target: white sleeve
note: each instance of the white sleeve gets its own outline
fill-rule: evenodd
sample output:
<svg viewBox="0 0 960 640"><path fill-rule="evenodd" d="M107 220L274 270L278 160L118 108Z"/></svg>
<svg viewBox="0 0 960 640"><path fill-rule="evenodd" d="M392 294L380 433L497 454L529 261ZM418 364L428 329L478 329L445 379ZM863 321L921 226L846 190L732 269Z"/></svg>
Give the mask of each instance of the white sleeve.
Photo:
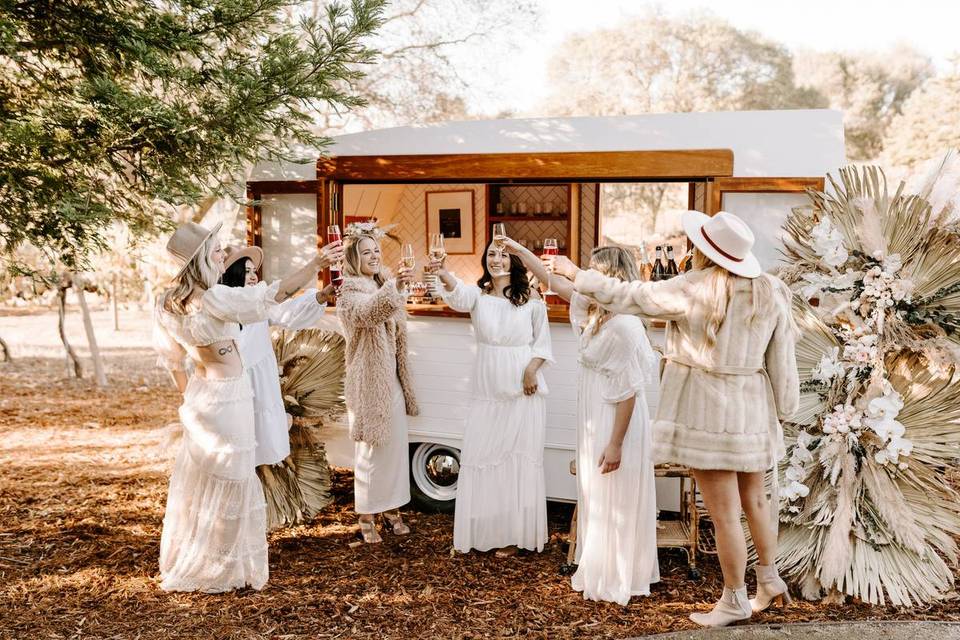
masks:
<svg viewBox="0 0 960 640"><path fill-rule="evenodd" d="M589 298L575 291L574 291L571 297L569 305L569 316L570 322L573 327L575 334L579 335L589 320L588 312L591 300Z"/></svg>
<svg viewBox="0 0 960 640"><path fill-rule="evenodd" d="M270 285L262 282L252 287L231 287L218 284L209 289L203 294L202 303L204 310L213 316L225 321L247 324L268 320L271 309L277 306L276 297L279 288L280 282L276 281Z"/></svg>
<svg viewBox="0 0 960 640"><path fill-rule="evenodd" d="M533 358L541 358L550 363L554 362L547 310L546 304L539 300L532 300L527 303L533 305L532 311L533 331L534 338L531 348Z"/></svg>
<svg viewBox="0 0 960 640"><path fill-rule="evenodd" d="M481 294L479 287L472 285L468 285L457 278L457 286L451 291L447 291L446 288L441 286L441 295L444 301L453 309L460 312L472 312L476 305Z"/></svg>
<svg viewBox="0 0 960 640"><path fill-rule="evenodd" d="M315 327L319 320L325 313L326 304L317 302L317 289L313 288L307 290L302 294L278 304L269 310L269 322L271 326L277 326L287 329L296 330Z"/></svg>

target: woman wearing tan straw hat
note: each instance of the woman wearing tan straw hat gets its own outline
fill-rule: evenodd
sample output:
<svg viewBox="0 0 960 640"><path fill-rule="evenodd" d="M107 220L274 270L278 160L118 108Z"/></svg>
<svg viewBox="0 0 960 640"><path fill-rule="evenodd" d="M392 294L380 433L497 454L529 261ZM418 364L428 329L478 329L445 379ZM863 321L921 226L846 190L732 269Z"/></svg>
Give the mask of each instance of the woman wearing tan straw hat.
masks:
<svg viewBox="0 0 960 640"><path fill-rule="evenodd" d="M180 266L171 286L159 296L155 310L154 337L161 364L169 369L184 399L179 411L184 434L171 476L160 544L161 588L168 591L221 592L244 587L263 588L268 578L266 528L263 493L254 468L255 444L252 388L238 350L239 326L265 320L285 291L297 291L317 274L314 265L278 282L243 288L231 288L217 284L223 268L224 253L216 236L220 224L210 230L192 222L180 225L168 242L167 249ZM184 362L187 358L195 364L194 372L188 378Z"/></svg>
<svg viewBox="0 0 960 640"><path fill-rule="evenodd" d="M771 507L764 488L764 473L785 455L780 421L789 418L799 407L799 386L795 355L796 330L791 316L791 291L776 277L764 273L752 251L755 236L738 216L723 211L712 217L690 210L683 217L684 228L694 247L693 270L673 279L657 282L624 282L593 271L581 271L565 257L545 259L556 274L569 278L579 293L589 296L610 310L666 320L668 324L660 398L654 422L654 460L659 463L672 462L692 468L716 530L718 552L724 579L724 594L711 612L691 614L692 621L704 626L722 626L744 619L776 602L781 605L790 601L787 587L776 572L776 504ZM757 596L748 602L744 580L747 550L739 518L745 513L759 558Z"/></svg>

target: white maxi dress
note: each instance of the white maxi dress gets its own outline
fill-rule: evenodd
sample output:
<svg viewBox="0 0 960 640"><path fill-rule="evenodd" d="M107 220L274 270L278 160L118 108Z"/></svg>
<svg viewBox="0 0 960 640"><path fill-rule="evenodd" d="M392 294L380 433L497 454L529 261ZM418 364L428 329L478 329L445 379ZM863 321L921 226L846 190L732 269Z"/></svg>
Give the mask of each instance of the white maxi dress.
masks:
<svg viewBox="0 0 960 640"><path fill-rule="evenodd" d="M454 531L454 548L463 554L473 549L481 551L510 546L540 551L548 539L543 461L546 413L545 397L548 391L542 375L538 373L538 392L530 396L523 394L522 373L532 358L541 358L549 362L553 360L546 307L541 300L532 300L519 308L504 298L483 294L479 287L459 282L453 291L443 293L444 300L455 310L470 313L477 345L472 397L465 426L456 496Z"/></svg>
<svg viewBox="0 0 960 640"><path fill-rule="evenodd" d="M326 305L316 301L317 289L309 289L301 295L286 300L270 309L269 319L243 326L240 335L239 348L253 387L256 445L255 466L278 464L290 455L289 424L279 384L279 372L270 334L270 327L275 326L291 330L297 330L314 327L324 314Z"/></svg>
<svg viewBox="0 0 960 640"><path fill-rule="evenodd" d="M644 386L655 379L657 360L640 319L631 315L616 315L608 319L595 335L587 313L589 301L575 292L570 304L570 318L575 334L579 335L579 364L577 469L578 493L577 570L572 578L572 588L583 593L585 599L611 601L625 606L632 596L650 595L650 585L660 580L657 554L655 483L650 420L644 392ZM612 433L617 403L636 396L634 409L622 447L621 466L613 472L601 475L598 463Z"/></svg>
<svg viewBox="0 0 960 640"><path fill-rule="evenodd" d="M268 578L265 500L254 462L256 444L254 427L253 390L245 368L238 377L222 379L205 378L193 373L188 382L179 412L183 435L170 480L160 544L161 589L168 591L198 591L215 593L248 586L261 590ZM262 284L239 289L216 284L200 298L200 309L187 315L169 314L158 305L155 313L154 342L162 365L171 370L184 371L184 358L197 347L240 338L239 324L250 324L267 320L280 283Z"/></svg>

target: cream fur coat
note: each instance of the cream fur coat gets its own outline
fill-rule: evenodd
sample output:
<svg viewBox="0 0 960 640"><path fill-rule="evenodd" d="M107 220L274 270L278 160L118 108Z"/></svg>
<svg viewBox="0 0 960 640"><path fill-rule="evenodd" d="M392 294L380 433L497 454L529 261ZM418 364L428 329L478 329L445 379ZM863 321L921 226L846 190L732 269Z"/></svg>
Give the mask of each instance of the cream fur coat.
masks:
<svg viewBox="0 0 960 640"><path fill-rule="evenodd" d="M345 277L335 307L346 337L345 358L346 363L345 400L354 415L351 431L352 439L376 446L384 445L389 439L392 377L398 376L403 392L407 415L414 416L419 414L408 366L405 296L397 290L392 279L379 288L370 277Z"/></svg>
<svg viewBox="0 0 960 640"><path fill-rule="evenodd" d="M581 271L576 278L575 290L595 299L603 306L613 311L666 320L668 324L659 402L654 421L654 458L657 463L672 462L695 468L751 472L769 469L785 452L780 422L796 412L799 404L799 381L795 353L796 332L791 312L791 291L782 281L765 273L755 280L736 278L726 315L712 347L707 344L706 325L709 300L702 282L711 270L701 270L660 282L624 282L593 271ZM753 318L755 289L763 286L774 293L769 312Z"/></svg>

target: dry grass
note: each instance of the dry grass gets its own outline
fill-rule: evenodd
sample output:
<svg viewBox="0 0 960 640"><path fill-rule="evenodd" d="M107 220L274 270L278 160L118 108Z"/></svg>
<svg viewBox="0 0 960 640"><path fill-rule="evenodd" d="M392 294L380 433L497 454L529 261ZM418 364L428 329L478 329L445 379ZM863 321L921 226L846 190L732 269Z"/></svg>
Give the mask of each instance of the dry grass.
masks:
<svg viewBox="0 0 960 640"><path fill-rule="evenodd" d="M565 556L559 537L569 515L567 506L551 506L551 542L544 553L502 560L485 553L451 557L452 517L407 512L415 534L401 540L386 533L384 545L349 547L357 538L352 511L352 484L349 472L337 471L334 483L335 502L311 524L271 535L270 581L262 592L247 591L222 595L167 594L157 589L157 553L166 486L165 424L175 418L177 396L153 368L147 351L110 352L112 389L100 392L84 382L64 380L61 359L22 358L0 369L0 638L301 638L626 637L694 627L686 617L719 595L719 570L712 558L704 566L705 579L699 583L688 582L683 553L661 553L663 579L649 599L635 599L628 607L584 601L557 571ZM960 620L956 601L910 612L856 605L797 604L785 613L766 613L757 622L875 619Z"/></svg>

